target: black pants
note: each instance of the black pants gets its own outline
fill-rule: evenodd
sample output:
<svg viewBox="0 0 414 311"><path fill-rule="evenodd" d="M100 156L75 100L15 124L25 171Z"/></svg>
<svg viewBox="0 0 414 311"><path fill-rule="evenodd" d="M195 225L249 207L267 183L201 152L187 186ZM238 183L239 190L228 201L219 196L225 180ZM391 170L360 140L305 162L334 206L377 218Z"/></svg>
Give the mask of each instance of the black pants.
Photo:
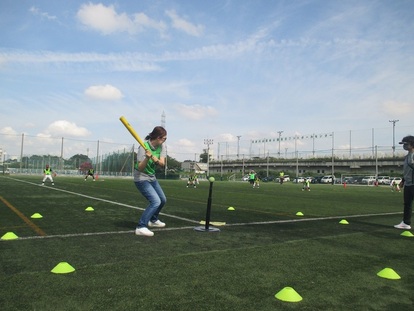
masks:
<svg viewBox="0 0 414 311"><path fill-rule="evenodd" d="M412 206L414 198L414 185L410 186L404 186L404 213L403 220L405 224L410 225L411 223L412 210Z"/></svg>

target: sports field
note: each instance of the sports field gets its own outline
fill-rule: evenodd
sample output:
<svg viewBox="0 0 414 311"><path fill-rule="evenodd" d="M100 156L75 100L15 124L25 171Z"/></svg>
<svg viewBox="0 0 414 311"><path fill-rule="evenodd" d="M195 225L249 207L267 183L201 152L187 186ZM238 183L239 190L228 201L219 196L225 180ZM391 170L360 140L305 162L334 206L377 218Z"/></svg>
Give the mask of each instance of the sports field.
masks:
<svg viewBox="0 0 414 311"><path fill-rule="evenodd" d="M0 236L15 234L18 239L0 239L0 310L262 310L410 310L414 304L414 237L401 236L404 231L393 228L402 218L402 193L391 192L390 187L311 185L311 192L301 191L302 184L262 183L258 189L252 189L247 182L215 182L213 188L211 221L226 224L219 227L220 232L199 232L194 230L206 216L209 182L203 181L196 189L186 188L186 181L160 181L168 200L161 219L168 227L155 230L155 237L134 236L134 229L146 203L130 179L100 178L95 182L78 177L55 177L55 186L41 184L42 176L0 176ZM278 299L274 295L289 287L303 299L295 303ZM380 277L376 274L386 268L390 268L402 278L396 280ZM66 263L76 270L70 273L54 273L50 272L61 263ZM37 212L43 218L31 218ZM91 206L94 211L85 211ZM340 224L345 219L349 224Z"/></svg>

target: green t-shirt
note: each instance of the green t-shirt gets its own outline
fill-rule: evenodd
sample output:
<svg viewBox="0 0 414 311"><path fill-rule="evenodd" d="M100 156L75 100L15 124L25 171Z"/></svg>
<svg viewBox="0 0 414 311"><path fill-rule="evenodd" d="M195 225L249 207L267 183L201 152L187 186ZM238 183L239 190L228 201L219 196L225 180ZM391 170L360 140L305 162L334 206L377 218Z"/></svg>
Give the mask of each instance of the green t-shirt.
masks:
<svg viewBox="0 0 414 311"><path fill-rule="evenodd" d="M146 167L145 168L143 172L138 171L138 164L145 159L145 150L144 148L140 146L138 150L137 156L137 160L135 165L134 176L134 181L153 180L155 179L156 164L151 160L153 159L149 159ZM149 150L151 150L152 155L153 155L159 159L162 158L166 158L166 152L162 145L154 149L151 146L147 140L144 144Z"/></svg>

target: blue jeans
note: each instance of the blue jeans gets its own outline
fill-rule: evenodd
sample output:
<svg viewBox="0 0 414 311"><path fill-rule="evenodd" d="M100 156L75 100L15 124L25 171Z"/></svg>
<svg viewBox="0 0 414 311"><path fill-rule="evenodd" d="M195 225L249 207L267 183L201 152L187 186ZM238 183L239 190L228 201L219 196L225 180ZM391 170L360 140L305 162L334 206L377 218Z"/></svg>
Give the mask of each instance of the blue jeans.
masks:
<svg viewBox="0 0 414 311"><path fill-rule="evenodd" d="M137 228L147 227L149 221L154 222L158 220L158 216L161 210L166 202L166 197L162 189L157 180L153 181L136 181L135 184L138 189L141 193L149 202L149 204L143 213L138 223Z"/></svg>

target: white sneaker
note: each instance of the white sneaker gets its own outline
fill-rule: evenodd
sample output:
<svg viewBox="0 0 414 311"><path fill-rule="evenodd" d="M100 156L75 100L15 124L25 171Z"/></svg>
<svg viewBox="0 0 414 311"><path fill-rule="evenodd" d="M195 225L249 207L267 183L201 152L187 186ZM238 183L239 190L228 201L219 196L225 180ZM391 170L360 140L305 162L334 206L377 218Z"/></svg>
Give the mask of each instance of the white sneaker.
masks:
<svg viewBox="0 0 414 311"><path fill-rule="evenodd" d="M161 228L166 226L167 225L163 222L159 220L158 220L154 222L150 221L148 223L148 227L156 227Z"/></svg>
<svg viewBox="0 0 414 311"><path fill-rule="evenodd" d="M135 231L135 235L150 236L154 236L154 233L147 228L145 227L141 227L143 228L137 228Z"/></svg>
<svg viewBox="0 0 414 311"><path fill-rule="evenodd" d="M411 228L411 226L406 224L402 221L400 224L393 226L398 229L410 230Z"/></svg>

